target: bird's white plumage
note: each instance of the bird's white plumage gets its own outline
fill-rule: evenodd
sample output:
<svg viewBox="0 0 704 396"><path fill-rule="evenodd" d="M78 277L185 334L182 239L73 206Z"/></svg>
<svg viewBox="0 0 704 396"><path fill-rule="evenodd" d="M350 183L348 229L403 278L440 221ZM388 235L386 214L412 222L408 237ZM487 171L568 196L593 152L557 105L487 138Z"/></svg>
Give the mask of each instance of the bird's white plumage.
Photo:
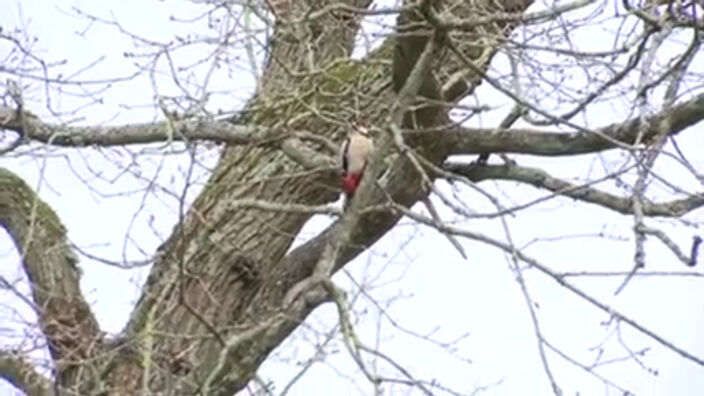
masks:
<svg viewBox="0 0 704 396"><path fill-rule="evenodd" d="M373 148L373 142L366 129L358 127L351 130L341 149L342 154L343 172L346 174L358 174L362 172L365 166L369 156Z"/></svg>

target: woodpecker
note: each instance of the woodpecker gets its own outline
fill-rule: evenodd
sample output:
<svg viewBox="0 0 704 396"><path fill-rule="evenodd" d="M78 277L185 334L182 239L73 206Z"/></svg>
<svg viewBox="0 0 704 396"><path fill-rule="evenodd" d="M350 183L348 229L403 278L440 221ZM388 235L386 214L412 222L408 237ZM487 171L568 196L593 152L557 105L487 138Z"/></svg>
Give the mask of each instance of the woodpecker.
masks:
<svg viewBox="0 0 704 396"><path fill-rule="evenodd" d="M370 155L373 149L373 141L367 128L359 124L355 123L349 132L341 148L342 166L342 189L348 202L353 197L358 186L361 180Z"/></svg>

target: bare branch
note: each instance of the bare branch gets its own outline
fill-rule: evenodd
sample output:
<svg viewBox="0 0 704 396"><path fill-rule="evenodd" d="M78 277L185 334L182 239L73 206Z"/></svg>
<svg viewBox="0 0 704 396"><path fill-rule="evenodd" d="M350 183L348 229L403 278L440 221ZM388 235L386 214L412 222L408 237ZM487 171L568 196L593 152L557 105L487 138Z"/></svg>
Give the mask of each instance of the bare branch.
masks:
<svg viewBox="0 0 704 396"><path fill-rule="evenodd" d="M550 156L560 156L589 153L615 148L615 144L602 136L629 145L635 143L641 126L640 120L636 119L624 123L614 124L589 132L564 132L521 129L469 128L457 125L430 131L407 131L403 134L412 136L432 133L434 138L443 142L448 154L517 153ZM54 145L76 147L96 145L101 146L110 146L132 144L142 144L168 141L171 136L166 122L136 124L108 127L71 127L45 123L26 111L22 120L13 108L0 108L0 128L22 133L28 139ZM226 121L209 121L197 119L175 120L172 124L174 130L173 139L185 141L194 140L206 140L234 145L259 144L280 140L284 149L290 151L289 155L300 159L314 157L309 166L318 166L329 161L315 156L315 150L301 148L300 139L306 139L308 134L273 130L264 127L236 125ZM667 128L666 135L673 136L704 119L704 93L674 107L669 112L653 115L644 121L649 127L642 135L645 141L663 132L662 128Z"/></svg>
<svg viewBox="0 0 704 396"><path fill-rule="evenodd" d="M406 216L423 224L451 233L488 244L509 254L515 255L518 259L530 265L542 273L555 281L560 285L583 299L590 304L607 314L612 318L625 323L667 348L684 358L704 367L704 358L695 355L673 343L627 316L607 305L578 287L566 281L560 276L548 267L539 261L523 253L510 245L482 234L466 230L451 226L435 224L433 220L397 205L397 210L403 212Z"/></svg>
<svg viewBox="0 0 704 396"><path fill-rule="evenodd" d="M39 118L25 111L25 124L23 125L15 110L7 107L0 107L0 128L23 134L27 139L52 145L73 147L100 146L106 147L133 144L144 144L168 141L172 139L177 141L206 140L222 143L235 144L256 144L268 139L276 138L277 133L264 128L249 126L236 125L226 121L208 121L200 119L175 120L171 124L174 130L172 135L167 121L153 123L131 124L116 126L68 126L42 122Z"/></svg>
<svg viewBox="0 0 704 396"><path fill-rule="evenodd" d="M469 128L460 126L432 131L406 132L410 134L432 133L435 138L442 139L448 154L514 153L530 154L545 156L562 156L597 152L618 147L611 140L630 145L635 143L642 126L638 118L624 123L614 124L588 132L571 132L543 131L531 129L513 129ZM644 142L661 133L664 127L667 135L673 136L698 123L704 118L704 93L673 107L668 111L646 118L645 122L648 127L644 132Z"/></svg>
<svg viewBox="0 0 704 396"><path fill-rule="evenodd" d="M698 249L702 239L698 236L693 237L693 239L690 250L690 256L687 256L679 247L676 243L661 230L650 227L640 223L637 227L636 231L644 234L645 235L650 235L654 236L659 240L684 264L688 266L695 266L697 262Z"/></svg>
<svg viewBox="0 0 704 396"><path fill-rule="evenodd" d="M231 145L252 145L275 144L288 156L308 169L334 166L334 162L328 157L306 146L301 140L305 139L319 143L321 138L306 132L293 132L277 131L263 127L238 125L227 121L210 121L202 119L186 119L182 120L169 118L162 122L119 125L121 126L69 126L45 123L31 113L23 112L19 115L14 109L0 106L0 128L16 132L21 135L17 142L22 142L22 138L57 146L77 147L96 146L104 147L177 141L186 142L200 140L204 140ZM2 151L16 148L19 144L14 144Z"/></svg>
<svg viewBox="0 0 704 396"><path fill-rule="evenodd" d="M510 180L529 184L537 188L549 190L556 194L595 204L625 214L632 214L633 209L630 197L620 197L586 185L579 185L555 178L541 169L511 165L485 165L449 163L443 167L449 171L462 175L475 182L486 180ZM704 192L682 199L659 203L643 202L643 213L648 216L679 217L696 209L704 206Z"/></svg>
<svg viewBox="0 0 704 396"><path fill-rule="evenodd" d="M551 350L559 356L568 362L580 368L589 374L593 376L601 381L606 385L613 387L620 391L625 396L634 394L612 381L601 375L592 367L586 365L571 357L567 354L546 340L543 340L544 344Z"/></svg>
<svg viewBox="0 0 704 396"><path fill-rule="evenodd" d="M558 6L554 6L548 9L527 14L522 12L493 12L486 16L472 16L458 20L444 20L439 23L438 27L449 30L472 30L477 28L477 26L502 22L519 22L524 25L526 25L543 22L554 18L558 16L587 6L595 2L592 0L576 0L572 2Z"/></svg>
<svg viewBox="0 0 704 396"><path fill-rule="evenodd" d="M23 357L10 353L4 351L0 351L0 378L4 379L21 391L28 395L47 396L53 396L54 394L52 385L48 380L35 371L31 363L27 362Z"/></svg>

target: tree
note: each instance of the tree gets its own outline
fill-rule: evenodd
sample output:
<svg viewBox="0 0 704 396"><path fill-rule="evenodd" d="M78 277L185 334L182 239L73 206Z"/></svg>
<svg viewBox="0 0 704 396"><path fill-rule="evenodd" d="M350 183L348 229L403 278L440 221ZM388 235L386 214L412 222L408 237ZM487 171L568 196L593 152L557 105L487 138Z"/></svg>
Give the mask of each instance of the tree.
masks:
<svg viewBox="0 0 704 396"><path fill-rule="evenodd" d="M458 237L479 241L508 253L534 322L541 358L554 393L562 392L545 355L548 350L561 354L541 332L534 305L523 278L524 264L606 313L615 322L636 329L683 358L704 367L703 356L679 346L585 291L565 274L524 252L509 236L499 238L441 221L447 209L465 219L491 218L507 227L505 218L538 202L508 207L492 193L483 193L496 209L479 216L466 208L470 188L491 180L517 182L550 193L537 200L568 198L596 205L632 217L635 253L631 271L622 275L621 292L646 266L646 244L668 247L674 258L694 267L700 238L686 245L654 225L653 218L683 219L679 227L701 223L701 217L686 217L704 204L704 195L659 176L655 167L664 156L678 162L677 171L702 183L701 164L688 160L698 151L678 146L676 138L704 119L704 98L696 66L702 28L701 9L695 3L624 3L625 10L607 11L605 5L581 0L532 11L530 0L476 1L407 1L400 5L376 8L367 0L328 2L275 0L263 2L211 2L207 16L211 24L222 27L220 17L234 20L241 12L267 23L266 58L255 93L242 109L227 109L223 116L212 111L207 83L193 87L189 72L172 65L171 53L186 45L208 43L206 36L177 37L165 44L143 38L122 27L118 22L75 11L94 23L114 26L151 51L124 55L153 60L153 74L159 59L166 59L180 96L154 95L164 118L159 121L115 126L79 126L48 120L31 107L24 94L35 81L52 87L71 83L73 79L49 74L54 65L36 55L21 32L0 32L0 39L22 57L0 68L9 77L5 106L0 111L0 127L11 139L3 152L30 155L36 145L77 148L121 146L181 141L191 159L179 201L177 225L154 255L150 273L129 320L119 337L106 337L80 289L77 253L56 213L22 179L6 168L0 175L0 222L14 242L31 286L31 299L54 366L53 379L44 378L18 353L5 350L0 361L0 375L27 394L127 394L148 393L230 395L247 387L266 358L320 305L331 301L338 309L340 331L355 362L376 387L391 379L377 376L366 367L365 358L382 352L366 346L355 334L346 292L330 277L406 218L440 231L462 255L467 255ZM330 205L339 195L336 149L352 117L365 122L376 134L376 148L358 193L345 211ZM620 166L577 183L553 176L548 170L519 164L526 157L508 158L504 154L567 158L617 151ZM397 16L396 30L360 60L351 57L364 16ZM451 112L473 120L488 110L481 96L474 96L480 106L466 105L481 84L495 89L513 105L502 121L487 128L470 127ZM200 142L222 143L222 152L205 185L189 207L186 200ZM596 49L570 47L570 35L598 24L598 17L612 18L626 27ZM334 223L305 243L292 249L296 236L315 213L336 217ZM229 44L245 31L241 24L222 31L208 64L222 68ZM597 127L588 121L601 104L628 101L622 118ZM410 386L431 394L440 385L416 380L386 356ZM500 153L505 163L467 162L452 155ZM496 74L490 67L501 56L510 61L507 75ZM466 186L463 195L452 197L439 181ZM573 66L584 71L580 81L569 82ZM653 183L666 190L665 196L651 193ZM423 204L427 214L412 207Z"/></svg>

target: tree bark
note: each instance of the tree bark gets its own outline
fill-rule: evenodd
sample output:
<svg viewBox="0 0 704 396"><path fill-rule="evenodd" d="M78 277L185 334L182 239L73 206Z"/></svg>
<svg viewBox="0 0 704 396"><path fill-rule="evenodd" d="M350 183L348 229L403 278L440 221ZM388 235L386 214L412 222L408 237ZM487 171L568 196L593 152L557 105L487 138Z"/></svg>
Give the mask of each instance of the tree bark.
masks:
<svg viewBox="0 0 704 396"><path fill-rule="evenodd" d="M230 203L245 199L285 204L319 205L334 200L338 194L336 174L329 172L306 173L289 158L274 148L237 146L226 149L210 180L181 223L162 247L160 260L155 264L125 333L128 338L143 339L147 332L179 334L175 337L154 336L149 353L154 364L182 380L176 388L187 393L208 385L208 394L227 394L242 388L267 356L326 296L320 295L303 300L286 301L292 289L311 275L328 232L286 255L294 238L311 214L270 212L242 208L230 210ZM356 115L370 125L386 125L395 95L388 83L389 73L387 68L394 46L406 45L403 39L388 42L362 62L348 60L358 22L348 18L345 29L327 30L331 22L297 25L295 29L279 20L274 33L262 87L237 121L275 129L306 130L339 142L344 130L344 120ZM399 220L399 213L383 213L363 217L343 255L336 265L336 269L379 238ZM403 157L392 164L384 187L397 201L409 206L427 193L420 183L408 183L418 177ZM427 128L449 124L446 108L435 106L417 113L404 127ZM438 165L446 156L440 144L426 137L415 142L422 155ZM116 368L114 384L124 384L124 378L140 378L143 369L134 365L127 370ZM290 19L301 18L301 10L280 5L277 16ZM163 389L169 381L162 375L155 375L150 383L153 390ZM413 67L416 59L406 57L402 64L394 63L394 73ZM472 8L468 1L455 6L469 13ZM382 194L378 193L370 202L381 202ZM491 59L485 55L481 60L483 66ZM369 2L358 2L355 7L367 6Z"/></svg>
<svg viewBox="0 0 704 396"><path fill-rule="evenodd" d="M267 210L263 208L317 206L334 201L340 193L326 142L339 142L350 118L360 119L388 142L389 131L403 126L407 148L440 169L449 155L460 153L509 152L562 155L599 151L634 142L640 125L635 121L601 128L596 132L555 133L529 130L477 130L453 125L442 101L457 102L474 91L502 41L509 35L532 0L413 2L399 16L399 33L362 61L349 59L360 22L360 14L344 9L323 13L325 1L270 0L276 22L260 87L240 115L229 122L175 121L165 124L87 130L47 125L28 114L16 114L0 108L2 127L47 143L72 146L141 143L170 139L213 139L227 144L209 181L191 207L181 213L179 223L162 246L128 324L117 339L105 341L79 289L76 262L58 218L20 179L6 171L0 171L0 223L14 239L33 287L32 293L56 368L59 388L74 393L138 394L143 391L179 394L231 395L246 386L264 359L318 306L331 298L314 273L325 250L352 215L357 223L347 234L348 241L331 263L334 272L380 238L397 223L404 213L395 210L344 214L342 219L303 245L290 250L293 240L314 212L303 210ZM495 179L515 180L626 213L630 208L628 201L590 189L576 189L535 170L515 167L469 168L449 165L444 168L474 180ZM378 188L369 188L363 204L384 204L390 196L394 203L407 208L430 193L402 148L394 147L387 157ZM649 120L645 136L661 134L657 126L666 124L671 135L704 119L701 95ZM417 85L417 96L403 97L404 88L431 39L435 58ZM701 195L689 200L646 206L652 215L668 215L704 205ZM0 358L0 370L16 373L16 382L30 390L32 374L20 360ZM449 27L450 16L484 22L464 27L461 41ZM370 0L351 0L337 2L359 10L370 6ZM411 99L418 109L407 113L402 111ZM324 139L300 140L301 132ZM463 54L463 59L452 55L449 45Z"/></svg>
<svg viewBox="0 0 704 396"><path fill-rule="evenodd" d="M6 170L0 168L0 225L8 232L19 252L23 267L29 279L35 311L39 319L40 328L47 340L49 352L56 365L57 380L62 386L78 390L77 385L89 384L90 375L85 368L85 360L102 351L102 337L97 322L79 289L79 271L76 265L77 259L67 243L66 230L53 210L35 194L23 180ZM17 359L15 365L10 366L10 360L5 360L8 368L15 367L15 379L33 377Z"/></svg>

